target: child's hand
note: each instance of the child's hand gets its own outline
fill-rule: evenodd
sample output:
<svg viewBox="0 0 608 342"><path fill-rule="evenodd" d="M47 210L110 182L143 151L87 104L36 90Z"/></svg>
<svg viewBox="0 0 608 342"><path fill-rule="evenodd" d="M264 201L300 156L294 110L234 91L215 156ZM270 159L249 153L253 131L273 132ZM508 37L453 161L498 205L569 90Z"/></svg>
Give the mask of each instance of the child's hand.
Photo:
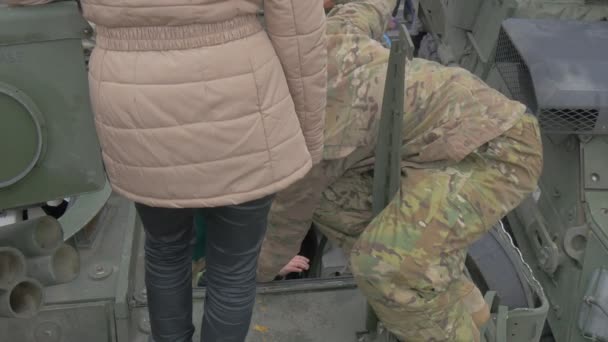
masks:
<svg viewBox="0 0 608 342"><path fill-rule="evenodd" d="M296 272L299 273L301 272L309 269L309 259L299 255L298 255L291 259L291 261L280 270L279 275L283 277L290 273Z"/></svg>

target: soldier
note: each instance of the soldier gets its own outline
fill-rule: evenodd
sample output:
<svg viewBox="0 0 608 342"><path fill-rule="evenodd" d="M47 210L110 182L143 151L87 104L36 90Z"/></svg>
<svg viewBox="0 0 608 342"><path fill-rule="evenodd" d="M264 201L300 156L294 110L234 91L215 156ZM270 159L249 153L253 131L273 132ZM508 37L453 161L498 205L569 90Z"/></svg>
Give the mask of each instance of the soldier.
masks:
<svg viewBox="0 0 608 342"><path fill-rule="evenodd" d="M258 277L259 281L270 281L297 252L302 240L313 221L326 235L350 253L351 267L358 285L381 320L391 332L404 341L479 341L479 328L489 317L489 311L478 289L463 275L464 261L468 247L534 190L542 167L542 150L538 123L522 104L510 100L464 69L444 66L417 58L406 66L406 101L404 110L402 163L407 175L402 178L401 188L384 211L372 219L372 200L373 160L389 53L380 43L397 0L343 1L329 12L327 23L328 55L328 87L324 158L305 178L278 194L270 214L268 231L261 253Z"/></svg>

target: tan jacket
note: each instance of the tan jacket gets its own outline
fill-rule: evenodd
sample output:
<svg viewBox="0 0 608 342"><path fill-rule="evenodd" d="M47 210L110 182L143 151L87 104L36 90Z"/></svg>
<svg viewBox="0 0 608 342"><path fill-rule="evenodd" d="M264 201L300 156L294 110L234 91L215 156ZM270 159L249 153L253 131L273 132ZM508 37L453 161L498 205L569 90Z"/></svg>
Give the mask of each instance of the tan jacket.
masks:
<svg viewBox="0 0 608 342"><path fill-rule="evenodd" d="M325 17L321 0L81 0L84 16L96 25L97 44L90 61L90 92L106 169L115 191L135 201L153 206L170 207L210 207L242 203L278 192L302 177L322 158L326 95L326 66ZM264 6L267 33L263 29L255 13ZM7 0L11 4L41 4L50 0Z"/></svg>

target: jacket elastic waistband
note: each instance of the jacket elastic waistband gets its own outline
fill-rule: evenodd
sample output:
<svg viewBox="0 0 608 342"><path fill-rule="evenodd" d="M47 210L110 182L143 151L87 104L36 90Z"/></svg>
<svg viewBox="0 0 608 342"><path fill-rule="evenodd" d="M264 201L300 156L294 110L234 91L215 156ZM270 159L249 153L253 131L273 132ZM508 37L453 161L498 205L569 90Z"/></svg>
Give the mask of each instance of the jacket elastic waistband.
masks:
<svg viewBox="0 0 608 342"><path fill-rule="evenodd" d="M248 15L246 16L239 16L229 20L216 23L196 24L180 26L140 27L118 28L96 27L96 45L104 49L126 51L156 51L189 49L217 45L244 38L264 30L256 15Z"/></svg>

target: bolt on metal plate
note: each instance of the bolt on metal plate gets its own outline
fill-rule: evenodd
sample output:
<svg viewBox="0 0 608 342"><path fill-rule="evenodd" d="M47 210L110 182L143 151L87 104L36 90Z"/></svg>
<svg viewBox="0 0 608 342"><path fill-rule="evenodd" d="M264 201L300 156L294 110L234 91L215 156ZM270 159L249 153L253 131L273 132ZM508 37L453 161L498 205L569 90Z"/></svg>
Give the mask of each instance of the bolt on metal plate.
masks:
<svg viewBox="0 0 608 342"><path fill-rule="evenodd" d="M89 277L94 280L100 280L104 279L108 277L113 273L113 269L112 265L105 263L98 263L93 265L92 265L90 269L89 270Z"/></svg>

